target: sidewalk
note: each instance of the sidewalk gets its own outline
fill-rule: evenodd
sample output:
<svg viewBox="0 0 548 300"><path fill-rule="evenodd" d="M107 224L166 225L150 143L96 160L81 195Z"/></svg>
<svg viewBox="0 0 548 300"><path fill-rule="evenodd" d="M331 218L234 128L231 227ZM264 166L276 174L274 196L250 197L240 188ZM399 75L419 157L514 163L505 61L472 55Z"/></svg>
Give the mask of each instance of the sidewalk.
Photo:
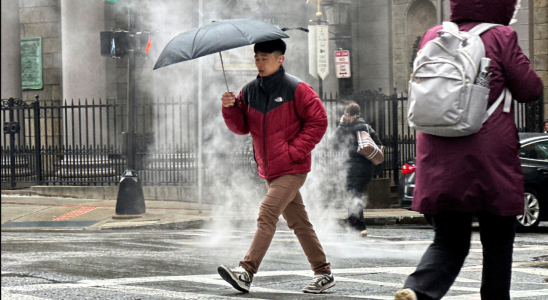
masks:
<svg viewBox="0 0 548 300"><path fill-rule="evenodd" d="M88 230L152 229L195 229L202 228L206 223L211 221L212 213L224 209L222 217L237 221L242 221L241 212L231 212L220 206L215 204L203 204L175 201L146 200L146 214L135 216L115 215L116 200L102 199L89 199L69 197L55 197L39 195L35 195L29 190L2 190L1 211L1 231L31 231ZM380 225L413 224L422 225L427 224L423 216L418 213L403 209L366 209L364 214L368 225ZM249 218L252 223L256 217L250 215L243 218ZM339 211L341 219L345 217L345 211Z"/></svg>

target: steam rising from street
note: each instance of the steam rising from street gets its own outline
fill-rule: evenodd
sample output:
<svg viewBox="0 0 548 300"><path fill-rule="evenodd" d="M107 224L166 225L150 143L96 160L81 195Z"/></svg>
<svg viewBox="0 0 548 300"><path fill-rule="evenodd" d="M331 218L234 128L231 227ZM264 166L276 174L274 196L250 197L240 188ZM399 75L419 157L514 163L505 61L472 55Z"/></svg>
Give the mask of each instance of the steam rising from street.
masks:
<svg viewBox="0 0 548 300"><path fill-rule="evenodd" d="M234 162L246 151L250 151L249 136L237 136L228 130L221 115L221 96L226 90L223 74L219 67L219 55L210 55L190 61L179 63L152 71L156 58L168 42L175 36L198 26L198 19L202 17L203 26L214 20L237 18L249 18L262 19L281 27L307 27L309 18L314 15L314 8L302 3L298 4L288 1L245 0L233 1L203 1L203 11L199 11L196 1L144 1L150 16L140 21L151 29L160 31L154 46L157 56L145 62L139 78L152 78L153 90L148 92L158 99L168 98L197 100L200 59L203 66L203 117L204 163L207 167L206 174L207 182L204 186L204 202L222 203L222 207L211 213L213 238L203 242L207 245L214 246L220 243L231 248L226 235L236 226L254 230L260 204L266 192L264 180L250 174L252 169L234 169ZM350 199L344 193L345 175L341 167L338 174L333 174L327 166L329 159L316 159L301 191L311 220L322 242L330 244L330 249L334 247L338 255L360 255L351 247L345 247L346 242L360 239L356 232L340 226L339 219L346 216L346 206ZM252 45L223 52L229 89L237 94L244 85L255 78L257 74L254 65ZM307 33L297 30L287 31L291 38L285 40L288 47L284 64L286 71L301 78L313 87L317 87L317 80L308 74L308 54ZM184 120L174 120L166 114L166 118L155 126L156 143L187 144L196 145L196 140L167 141L161 139L161 133L172 126L182 126ZM275 14L276 5L295 5L294 16ZM329 131L315 150L329 147ZM248 70L232 70L231 62L247 65ZM236 216L243 221L239 224L232 224L227 216ZM334 242L327 239L335 232L342 234ZM278 19L285 24L277 24Z"/></svg>

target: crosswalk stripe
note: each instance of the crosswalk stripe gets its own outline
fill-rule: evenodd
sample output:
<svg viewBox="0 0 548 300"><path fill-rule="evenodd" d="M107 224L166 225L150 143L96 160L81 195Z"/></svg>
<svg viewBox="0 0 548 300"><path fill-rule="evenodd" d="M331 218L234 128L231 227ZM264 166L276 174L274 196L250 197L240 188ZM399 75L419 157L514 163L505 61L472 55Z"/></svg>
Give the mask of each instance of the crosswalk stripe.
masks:
<svg viewBox="0 0 548 300"><path fill-rule="evenodd" d="M535 251L538 251L543 252L541 251L547 252L548 250L548 246L515 246L513 250L515 252ZM470 249L470 252L481 253L483 252L483 249L481 248L477 249Z"/></svg>
<svg viewBox="0 0 548 300"><path fill-rule="evenodd" d="M158 289L136 286L118 286L114 287L101 287L97 289L110 291L127 295L135 294L141 296L159 297L158 296L171 298L178 299L195 300L208 299L236 299L241 300L241 297L234 297L223 295L213 295L196 293L186 292L169 291ZM246 297L245 299L256 300L264 300L259 298L250 298Z"/></svg>
<svg viewBox="0 0 548 300"><path fill-rule="evenodd" d="M50 300L46 298L40 298L35 296L27 295L15 294L9 293L2 288L1 294L1 298L3 299L16 300Z"/></svg>
<svg viewBox="0 0 548 300"><path fill-rule="evenodd" d="M5 287L1 288L3 292L34 291L39 291L55 289L76 288L109 288L114 286L118 287L128 285L158 282L169 282L180 281L193 282L203 284L225 286L223 287L232 288L228 283L223 280L216 274L209 274L205 275L165 276L109 279L97 280L82 280L75 283L41 284L23 286ZM335 277L338 282L352 282L383 286L391 286L398 288L402 286L402 283L358 279L340 275L344 274L349 275L357 274L362 275L382 273L388 273L406 275L413 271L414 267L373 267L371 268L356 268L334 269L331 271L335 274L342 274ZM312 277L312 271L308 270L296 270L294 271L266 271L258 273L255 277L263 277L278 276L282 275ZM525 291L512 291L514 297L525 297L528 295L548 295L548 290L544 289L538 290L533 289ZM544 276L548 275L548 271L543 269L521 267L519 268L514 268L514 271ZM253 291L269 293L295 293L299 294L302 292L290 291L284 291L261 287L257 286L253 286ZM479 287L463 287L455 285L450 288L456 291L479 293ZM481 271L481 265L476 265L463 268L463 272L470 271ZM479 283L479 281L459 277L461 282L470 282ZM380 296L366 295L370 299L384 299L384 296ZM471 295L467 295L468 298L446 298L455 300L462 299L470 299ZM191 292L189 295L193 297Z"/></svg>
<svg viewBox="0 0 548 300"><path fill-rule="evenodd" d="M512 268L512 271L515 272L519 272L531 274L535 275L546 276L548 277L548 269L540 268L525 268L520 267L516 268Z"/></svg>
<svg viewBox="0 0 548 300"><path fill-rule="evenodd" d="M511 298L520 298L533 297L544 296L548 295L548 289L543 289L539 290L533 290L515 291L511 291ZM453 296L446 296L442 299L447 300L481 300L481 295L478 293L474 293L476 294L472 294Z"/></svg>

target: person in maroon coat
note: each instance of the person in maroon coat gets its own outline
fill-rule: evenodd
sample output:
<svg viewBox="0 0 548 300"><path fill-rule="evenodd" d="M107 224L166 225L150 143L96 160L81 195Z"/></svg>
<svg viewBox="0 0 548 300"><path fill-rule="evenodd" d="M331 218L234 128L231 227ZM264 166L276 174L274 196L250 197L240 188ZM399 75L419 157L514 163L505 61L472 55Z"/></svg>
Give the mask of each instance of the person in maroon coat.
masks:
<svg viewBox="0 0 548 300"><path fill-rule="evenodd" d="M226 124L232 132L242 135L250 133L253 139L254 156L258 166L259 175L266 180L267 193L260 207L255 236L246 255L237 268L231 269L221 265L218 269L219 274L236 289L244 293L249 291L253 277L266 253L274 235L280 213L286 220L289 228L293 229L310 264L315 276L311 284L302 290L308 293L320 293L336 284L324 251L309 219L299 190L305 182L307 173L311 171L311 152L321 140L327 129L327 116L322 102L311 87L296 77L286 73L282 65L285 58L286 46L282 39L254 44L255 62L259 74L256 79L244 86L237 97L229 92L222 94L222 113Z"/></svg>
<svg viewBox="0 0 548 300"><path fill-rule="evenodd" d="M480 225L480 234L483 247L483 272L480 292L482 299L510 299L511 268L516 216L524 213L524 181L519 159L519 144L513 110L505 114L501 104L486 122L478 133L463 137L441 137L417 132L416 180L412 208L432 218L435 235L434 241L422 258L415 272L408 277L403 289L396 294L396 299L440 299L445 295L456 278L469 251L472 217L477 215ZM514 99L519 102L530 102L540 99L543 84L519 46L516 32L509 25L516 8L516 0L451 0L451 21L457 23L461 31L468 31L480 22L495 23L503 25L489 30L481 35L485 48L486 56L491 59L490 70L491 74L489 105L497 99L505 87L509 89ZM436 26L425 33L419 45L419 49L435 37L442 26Z"/></svg>

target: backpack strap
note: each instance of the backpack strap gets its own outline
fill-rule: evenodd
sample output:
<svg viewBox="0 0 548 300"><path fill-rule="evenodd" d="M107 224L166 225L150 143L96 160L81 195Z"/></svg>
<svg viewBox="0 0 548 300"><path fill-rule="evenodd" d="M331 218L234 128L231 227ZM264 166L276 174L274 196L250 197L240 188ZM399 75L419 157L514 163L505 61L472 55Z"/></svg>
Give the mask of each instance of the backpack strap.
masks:
<svg viewBox="0 0 548 300"><path fill-rule="evenodd" d="M367 132L370 136L373 141L382 152L383 150L382 146L377 145L375 139L374 141L372 134L371 136L371 131L369 131L373 128L368 124L366 122L366 128ZM378 134L377 137L378 139ZM380 138L379 139L380 141Z"/></svg>
<svg viewBox="0 0 548 300"><path fill-rule="evenodd" d="M460 34L460 31L458 26L456 23L447 21L442 22L443 28L438 31L438 36L439 36L444 33L447 33L452 35L462 41L467 39L466 38Z"/></svg>
<svg viewBox="0 0 548 300"><path fill-rule="evenodd" d="M369 124L365 123L366 127L367 128L365 128L368 134L371 135L370 132L370 128Z"/></svg>
<svg viewBox="0 0 548 300"><path fill-rule="evenodd" d="M503 25L491 23L482 23L477 25L467 32L472 33L479 35L490 29L496 27L501 26Z"/></svg>
<svg viewBox="0 0 548 300"><path fill-rule="evenodd" d="M503 112L508 113L510 112L512 101L512 97L511 93L508 88L505 87L501 94L498 98L489 108L486 112L484 116L483 122L485 122L493 113L500 104L504 101Z"/></svg>
<svg viewBox="0 0 548 300"><path fill-rule="evenodd" d="M456 23L448 21L444 21L443 23L442 21L443 29L441 29L445 32L454 32L458 33L460 31L458 26Z"/></svg>
<svg viewBox="0 0 548 300"><path fill-rule="evenodd" d="M483 122L485 122L492 114L499 105L504 101L503 112L508 113L510 112L512 101L512 96L510 91L505 87L501 94L495 102L490 106L485 115ZM475 34L480 35L486 31L495 27L501 26L503 25L491 23L481 23L472 28L469 32Z"/></svg>
<svg viewBox="0 0 548 300"><path fill-rule="evenodd" d="M511 93L508 88L505 88L506 94L504 102L503 111L503 112L508 113L510 112L512 102L513 98Z"/></svg>

